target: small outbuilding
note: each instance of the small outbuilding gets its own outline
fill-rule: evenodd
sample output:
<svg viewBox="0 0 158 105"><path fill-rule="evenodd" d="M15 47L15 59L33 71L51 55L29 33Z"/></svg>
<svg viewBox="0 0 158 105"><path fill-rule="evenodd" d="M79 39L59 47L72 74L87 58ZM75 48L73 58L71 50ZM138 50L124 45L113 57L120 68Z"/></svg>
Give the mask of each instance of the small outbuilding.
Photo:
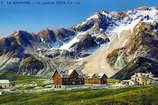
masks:
<svg viewBox="0 0 158 105"><path fill-rule="evenodd" d="M120 82L122 83L121 84L125 86L130 86L137 85L139 84L135 81L131 80L124 80Z"/></svg>
<svg viewBox="0 0 158 105"><path fill-rule="evenodd" d="M10 81L8 80L0 80L0 89L3 89L11 87L10 86Z"/></svg>

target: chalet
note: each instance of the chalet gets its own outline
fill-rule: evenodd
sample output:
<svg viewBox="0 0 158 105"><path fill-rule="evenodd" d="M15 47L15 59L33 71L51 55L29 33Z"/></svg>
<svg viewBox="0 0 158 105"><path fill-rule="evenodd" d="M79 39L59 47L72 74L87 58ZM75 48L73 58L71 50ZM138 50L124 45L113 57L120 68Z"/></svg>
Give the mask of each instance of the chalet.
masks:
<svg viewBox="0 0 158 105"><path fill-rule="evenodd" d="M11 87L10 86L10 81L8 80L0 80L0 89L3 89Z"/></svg>
<svg viewBox="0 0 158 105"><path fill-rule="evenodd" d="M98 74L97 73L95 74L90 74L85 77L85 84L107 84L107 76L106 75L102 73Z"/></svg>
<svg viewBox="0 0 158 105"><path fill-rule="evenodd" d="M80 85L84 84L84 77L82 72L80 71L82 70L68 70L64 71L58 70L53 74L53 80L55 85L59 87L62 85Z"/></svg>
<svg viewBox="0 0 158 105"><path fill-rule="evenodd" d="M140 85L147 85L152 84L153 78L153 77L152 73L135 73L132 77L131 75L131 80L136 82Z"/></svg>

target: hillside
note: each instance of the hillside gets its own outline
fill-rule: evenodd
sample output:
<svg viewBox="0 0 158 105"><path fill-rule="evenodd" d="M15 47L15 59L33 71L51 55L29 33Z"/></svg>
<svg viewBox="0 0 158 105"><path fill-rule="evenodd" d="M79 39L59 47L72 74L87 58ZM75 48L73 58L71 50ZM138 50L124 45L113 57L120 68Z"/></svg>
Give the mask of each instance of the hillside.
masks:
<svg viewBox="0 0 158 105"><path fill-rule="evenodd" d="M158 43L157 36L157 23L152 24L150 23L141 23L137 25L134 30L135 30L130 38L125 45L126 46L119 48L121 49L116 49L108 55L107 60L110 64L112 61L111 66L115 68L115 65L117 65L118 59L123 59L123 61L121 62L125 63L125 66L122 66L122 67L121 71L114 76L114 77L122 79L129 79L130 76L137 72L151 72L156 76L158 76L157 71L158 73L157 66L158 68L157 61L157 51L158 51L157 47ZM114 57L115 55L115 59Z"/></svg>
<svg viewBox="0 0 158 105"><path fill-rule="evenodd" d="M112 78L124 80L127 79L131 79L129 78L137 72L145 72L143 73L148 72L150 72L156 76L158 75L158 62L153 61L153 60L141 57L136 59L135 59L127 64L125 67L113 76L112 77Z"/></svg>
<svg viewBox="0 0 158 105"><path fill-rule="evenodd" d="M0 105L38 105L51 105L49 104L58 105L97 105L95 104L104 105L157 105L158 103L158 87L156 86L149 86L145 87L139 87L129 88L115 89L111 89L91 90L85 90L65 91L61 91L53 92L55 91L43 93L25 94L15 94L0 96Z"/></svg>

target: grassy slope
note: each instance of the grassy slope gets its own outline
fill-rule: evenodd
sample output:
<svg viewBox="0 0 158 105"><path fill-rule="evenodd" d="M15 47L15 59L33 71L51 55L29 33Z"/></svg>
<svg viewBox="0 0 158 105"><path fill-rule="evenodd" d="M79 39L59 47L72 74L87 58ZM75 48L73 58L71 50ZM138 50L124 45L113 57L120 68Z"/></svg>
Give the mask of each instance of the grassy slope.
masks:
<svg viewBox="0 0 158 105"><path fill-rule="evenodd" d="M92 90L82 90L76 91L78 90L72 91L63 91L42 93L28 94L16 94L0 96L0 105L158 105L158 86L151 86L149 87L140 87L120 89L112 89Z"/></svg>
<svg viewBox="0 0 158 105"><path fill-rule="evenodd" d="M112 84L116 83L119 83L120 81L121 80L111 79L107 79L108 84L109 83L114 83Z"/></svg>
<svg viewBox="0 0 158 105"><path fill-rule="evenodd" d="M36 82L38 85L41 85L43 81L43 78L30 76L23 75L17 74L13 72L0 72L0 79L7 79L11 81L12 83L21 84L28 84Z"/></svg>

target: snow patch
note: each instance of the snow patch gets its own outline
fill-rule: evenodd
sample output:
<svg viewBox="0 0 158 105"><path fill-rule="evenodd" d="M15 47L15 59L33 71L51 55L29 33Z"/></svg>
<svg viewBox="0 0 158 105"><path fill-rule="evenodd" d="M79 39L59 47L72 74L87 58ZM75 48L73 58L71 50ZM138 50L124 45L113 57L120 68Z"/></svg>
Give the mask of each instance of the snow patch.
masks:
<svg viewBox="0 0 158 105"><path fill-rule="evenodd" d="M151 8L151 10L141 11L137 10L129 11L126 13L129 15L121 20L112 20L114 21L116 25L113 26L108 28L108 29L106 33L110 34L107 36L109 36L111 40L115 37L112 35L117 35L119 39L121 36L121 32L125 30L131 30L129 31L133 32L134 27L140 22L155 23L153 22L158 21L158 15L157 17L158 10L154 9L156 8Z"/></svg>
<svg viewBox="0 0 158 105"><path fill-rule="evenodd" d="M134 28L141 20L141 18L138 19L133 21L129 24L120 24L120 26L118 26L118 27L114 29L112 33L114 33L119 36L118 37L119 39L121 36L121 32L125 30L130 30L132 33Z"/></svg>
<svg viewBox="0 0 158 105"><path fill-rule="evenodd" d="M78 37L87 33L87 31L83 32L78 32L76 36L71 40L68 42L63 44L59 49L70 50L70 47L74 44L78 42L79 42L79 41Z"/></svg>
<svg viewBox="0 0 158 105"><path fill-rule="evenodd" d="M128 39L127 39L123 42L122 47L124 47L128 41Z"/></svg>
<svg viewBox="0 0 158 105"><path fill-rule="evenodd" d="M98 19L99 18L98 14L95 14L86 19L88 21L92 19Z"/></svg>

